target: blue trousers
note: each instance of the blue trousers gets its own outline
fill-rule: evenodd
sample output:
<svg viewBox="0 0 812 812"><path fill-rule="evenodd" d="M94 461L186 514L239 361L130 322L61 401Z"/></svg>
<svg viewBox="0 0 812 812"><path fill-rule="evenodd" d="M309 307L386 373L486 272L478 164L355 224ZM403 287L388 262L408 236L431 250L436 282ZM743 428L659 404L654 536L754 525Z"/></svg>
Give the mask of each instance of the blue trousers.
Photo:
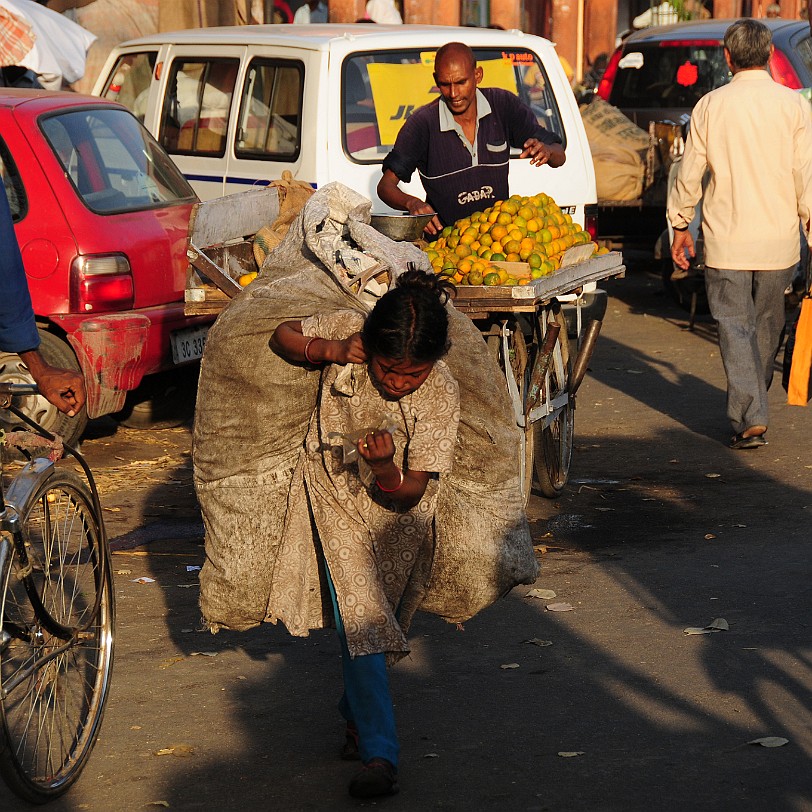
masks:
<svg viewBox="0 0 812 812"><path fill-rule="evenodd" d="M343 624L338 606L335 588L325 561L325 574L331 597L336 624L341 646L344 684L344 693L339 703L339 710L344 718L355 725L358 731L360 756L363 763L367 763L374 758L383 758L397 768L399 748L384 653L361 655L354 658L350 656Z"/></svg>

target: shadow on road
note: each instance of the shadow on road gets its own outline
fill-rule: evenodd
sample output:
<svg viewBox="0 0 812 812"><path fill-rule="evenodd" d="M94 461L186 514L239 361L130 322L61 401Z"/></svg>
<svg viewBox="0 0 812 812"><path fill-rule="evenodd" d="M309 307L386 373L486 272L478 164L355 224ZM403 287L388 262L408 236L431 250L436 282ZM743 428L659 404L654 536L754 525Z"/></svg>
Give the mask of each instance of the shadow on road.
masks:
<svg viewBox="0 0 812 812"><path fill-rule="evenodd" d="M154 743L186 743L194 752L165 770L153 794L173 809L345 809L384 804L390 810L731 810L812 810L812 598L808 545L812 490L806 457L809 417L775 408L786 429L753 457L725 449L723 371L710 334L681 332L658 316L676 309L652 294L646 276L638 275L610 301L606 328L579 400L572 483L556 503L532 500L531 511L543 565L537 587L555 590L555 601L534 599L523 586L458 630L431 616L417 615L411 634L413 654L390 672L402 747L400 796L363 805L346 796L346 784L356 767L337 758L344 732L336 706L340 693L340 653L333 631L293 640L280 626L212 636L199 631L195 566L202 564L202 541L193 511L142 541L146 567L162 591L163 606L130 603L124 608L132 620L151 610L152 638L170 637L175 654L158 663L142 659L151 642L138 637L120 658L117 677L126 672L147 694L121 695L118 702L137 704ZM729 632L685 636L685 627L704 626L719 616L729 621ZM790 743L774 750L746 744L761 736L784 736ZM573 611L553 612L545 607L554 601L571 603ZM129 782L140 781L138 760L131 764ZM151 497L156 504L167 498L160 488Z"/></svg>

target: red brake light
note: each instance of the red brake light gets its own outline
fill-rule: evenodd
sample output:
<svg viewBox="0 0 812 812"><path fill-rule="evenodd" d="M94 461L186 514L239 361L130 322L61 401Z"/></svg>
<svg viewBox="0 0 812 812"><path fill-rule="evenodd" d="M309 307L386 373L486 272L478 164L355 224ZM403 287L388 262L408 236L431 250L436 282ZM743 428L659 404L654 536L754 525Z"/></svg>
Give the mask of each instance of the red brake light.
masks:
<svg viewBox="0 0 812 812"><path fill-rule="evenodd" d="M606 101L608 101L618 68L618 64L621 58L622 52L622 46L616 49L609 61L597 88L596 94Z"/></svg>
<svg viewBox="0 0 812 812"><path fill-rule="evenodd" d="M723 40L719 39L694 40L689 39L684 40L664 40L659 42L659 47L683 47L690 48L713 47L718 47L723 46Z"/></svg>
<svg viewBox="0 0 812 812"><path fill-rule="evenodd" d="M584 230L589 233L590 236L593 241L597 240L598 228L598 205L590 204L585 206L584 223Z"/></svg>
<svg viewBox="0 0 812 812"><path fill-rule="evenodd" d="M791 89L797 90L802 88L802 84L796 72L789 61L786 55L781 51L774 49L769 65L770 72L774 81Z"/></svg>
<svg viewBox="0 0 812 812"><path fill-rule="evenodd" d="M71 267L70 290L70 308L73 313L89 313L119 311L132 309L134 302L134 286L130 265L126 255L79 256L74 260Z"/></svg>

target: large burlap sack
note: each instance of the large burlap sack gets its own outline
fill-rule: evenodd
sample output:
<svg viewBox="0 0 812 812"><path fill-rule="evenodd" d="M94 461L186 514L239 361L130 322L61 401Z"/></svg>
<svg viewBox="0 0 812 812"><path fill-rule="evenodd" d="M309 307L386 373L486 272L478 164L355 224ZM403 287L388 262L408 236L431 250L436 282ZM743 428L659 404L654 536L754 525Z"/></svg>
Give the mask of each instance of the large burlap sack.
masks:
<svg viewBox="0 0 812 812"><path fill-rule="evenodd" d="M300 635L332 623L332 612L316 556L317 540L311 535L285 532L288 527L310 527L302 470L302 444L318 397L319 373L283 360L271 351L267 342L279 322L347 308L368 312L375 295L353 289L353 265L384 267L394 279L410 262L430 271L426 255L408 243L393 242L368 225L371 203L340 184L330 184L313 194L279 246L267 256L257 279L231 302L210 331L201 367L193 450L195 484L204 520L207 558L201 574L201 608L209 628L247 629L265 620L282 620L291 633ZM435 560L423 607L455 622L464 621L518 583L533 581L537 572L518 479L519 437L503 378L470 320L450 307L452 348L446 360L460 383L462 417L453 474L440 480ZM346 239L347 235L363 250L355 251Z"/></svg>
<svg viewBox="0 0 812 812"><path fill-rule="evenodd" d="M521 435L517 425L503 374L476 327L466 315L452 309L449 320L451 348L445 360L459 385L461 418L454 464L451 474L441 477L436 514L436 542L434 562L428 589L420 608L438 615L451 622L463 622L497 600L518 584L533 582L539 573L525 512L520 474Z"/></svg>
<svg viewBox="0 0 812 812"><path fill-rule="evenodd" d="M649 136L647 132L636 125L618 109L601 98L596 96L590 103L580 107L581 116L590 146L594 148L603 145L617 145L624 146L637 151L645 151L649 144Z"/></svg>
<svg viewBox="0 0 812 812"><path fill-rule="evenodd" d="M645 168L642 160L636 151L622 146L612 146L604 145L591 150L596 179L598 200L625 201L636 200L642 196Z"/></svg>
<svg viewBox="0 0 812 812"><path fill-rule="evenodd" d="M649 143L649 135L635 124L619 110L599 97L595 97L590 103L581 107L581 114L592 154L598 199L625 202L636 200L642 195L645 170L645 156Z"/></svg>
<svg viewBox="0 0 812 812"><path fill-rule="evenodd" d="M262 266L267 255L280 244L294 220L314 192L313 187L306 183L295 180L289 170L284 170L281 179L272 182L270 186L277 190L279 202L279 214L274 222L265 226L258 230L254 237L253 244L253 252L258 269Z"/></svg>

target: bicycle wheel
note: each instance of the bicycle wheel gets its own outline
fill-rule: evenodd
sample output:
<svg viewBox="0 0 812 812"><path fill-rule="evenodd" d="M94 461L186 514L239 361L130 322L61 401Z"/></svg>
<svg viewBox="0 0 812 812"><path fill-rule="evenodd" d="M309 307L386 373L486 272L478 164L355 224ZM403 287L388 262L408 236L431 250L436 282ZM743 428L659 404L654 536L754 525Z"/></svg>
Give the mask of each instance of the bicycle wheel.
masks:
<svg viewBox="0 0 812 812"><path fill-rule="evenodd" d="M548 379L547 402L556 407L556 415L550 424L543 428L540 421L534 427L533 437L535 448L535 466L537 482L543 495L549 498L555 498L560 495L568 479L573 447L574 413L574 397L570 395L568 390L571 373L571 362L560 338L556 341ZM559 334L567 341L566 325Z"/></svg>
<svg viewBox="0 0 812 812"><path fill-rule="evenodd" d="M0 770L13 791L31 803L43 803L64 793L78 777L97 739L108 691L113 655L114 607L108 548L104 544L100 524L86 486L74 473L56 469L20 509L31 573L27 577L11 544L0 584L0 620L9 637L0 652L0 713L3 722L0 743ZM33 591L54 621L74 632L64 640L48 631L48 624L34 609L28 592Z"/></svg>

